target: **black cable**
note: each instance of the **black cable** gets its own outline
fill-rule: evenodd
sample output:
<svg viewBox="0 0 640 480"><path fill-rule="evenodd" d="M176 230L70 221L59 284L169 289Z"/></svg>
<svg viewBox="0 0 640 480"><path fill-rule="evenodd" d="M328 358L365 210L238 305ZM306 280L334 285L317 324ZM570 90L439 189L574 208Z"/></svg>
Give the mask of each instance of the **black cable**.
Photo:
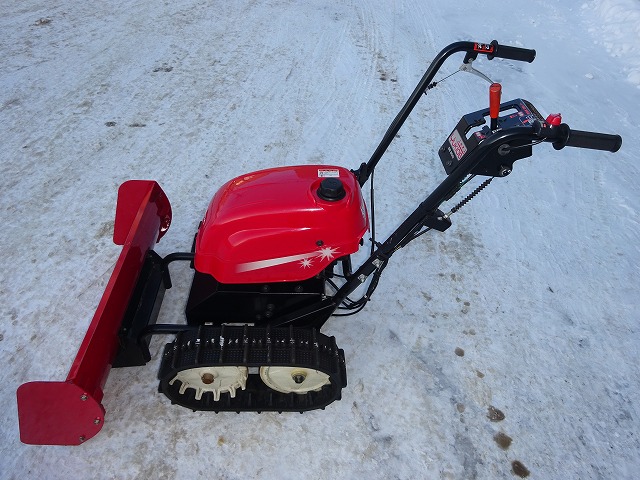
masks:
<svg viewBox="0 0 640 480"><path fill-rule="evenodd" d="M373 255L375 250L376 242L375 237L376 239L375 224L375 207L374 184L374 177L375 169L371 172L370 179L370 199L371 221L370 220L371 228L371 255Z"/></svg>
<svg viewBox="0 0 640 480"><path fill-rule="evenodd" d="M356 301L353 300L348 297L346 297L340 305L346 305L336 307L341 310L351 310L360 307L362 304L363 298ZM333 281L327 278L326 280L330 285L332 287L337 291L339 288Z"/></svg>
<svg viewBox="0 0 640 480"><path fill-rule="evenodd" d="M332 316L337 317L342 317L354 315L358 313L365 307L366 303L367 302L365 302L357 309L348 313L336 313L332 314Z"/></svg>

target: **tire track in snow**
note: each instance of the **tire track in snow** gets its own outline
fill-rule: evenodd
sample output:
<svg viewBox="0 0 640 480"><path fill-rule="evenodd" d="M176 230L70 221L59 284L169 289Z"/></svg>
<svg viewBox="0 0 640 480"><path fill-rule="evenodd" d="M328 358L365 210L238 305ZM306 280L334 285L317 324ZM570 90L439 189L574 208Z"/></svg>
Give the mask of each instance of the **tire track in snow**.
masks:
<svg viewBox="0 0 640 480"><path fill-rule="evenodd" d="M373 82L372 78L373 60L368 56L363 58L360 51L363 38L373 34L363 28L361 6L348 5L334 8L323 15L329 17L331 22L340 24L339 35L328 35L322 33L313 49L311 63L318 65L319 77L300 80L300 89L297 97L303 106L299 114L304 124L301 134L301 145L298 151L298 157L301 162L337 163L355 167L362 161L362 151L358 142L353 140L354 135L364 137L358 133L360 120L366 115L369 97ZM318 83L325 84L321 89L329 93L325 98L319 98L317 94L319 87ZM309 98L315 100L307 104L303 98Z"/></svg>

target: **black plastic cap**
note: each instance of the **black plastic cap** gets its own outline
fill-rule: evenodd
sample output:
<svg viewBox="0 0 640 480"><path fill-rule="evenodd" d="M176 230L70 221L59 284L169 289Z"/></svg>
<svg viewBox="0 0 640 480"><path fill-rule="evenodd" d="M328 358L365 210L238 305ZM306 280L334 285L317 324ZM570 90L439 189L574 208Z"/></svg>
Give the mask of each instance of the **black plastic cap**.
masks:
<svg viewBox="0 0 640 480"><path fill-rule="evenodd" d="M336 201L340 200L345 197L346 193L343 185L341 181L337 178L327 178L322 181L318 190L317 191L318 196L323 200L332 201Z"/></svg>

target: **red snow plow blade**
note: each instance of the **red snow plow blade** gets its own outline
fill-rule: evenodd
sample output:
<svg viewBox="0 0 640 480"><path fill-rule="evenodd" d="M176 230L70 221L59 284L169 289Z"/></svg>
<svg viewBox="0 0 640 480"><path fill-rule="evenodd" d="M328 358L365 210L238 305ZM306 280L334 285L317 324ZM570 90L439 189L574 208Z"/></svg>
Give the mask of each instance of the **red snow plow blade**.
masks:
<svg viewBox="0 0 640 480"><path fill-rule="evenodd" d="M171 208L165 193L155 181L133 180L124 183L119 187L113 241L123 247L107 286L65 381L44 382L40 381L23 384L17 390L18 415L21 441L26 444L49 445L78 445L96 435L103 426L105 410L102 404L103 389L118 348L118 332L148 252L169 228L171 217Z"/></svg>

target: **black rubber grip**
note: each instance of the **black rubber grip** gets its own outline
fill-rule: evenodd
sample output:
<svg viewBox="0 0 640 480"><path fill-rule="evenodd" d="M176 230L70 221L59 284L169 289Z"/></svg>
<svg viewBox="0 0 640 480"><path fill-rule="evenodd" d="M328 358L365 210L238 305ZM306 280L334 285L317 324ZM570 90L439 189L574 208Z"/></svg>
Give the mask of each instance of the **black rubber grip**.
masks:
<svg viewBox="0 0 640 480"><path fill-rule="evenodd" d="M613 152L617 152L621 147L622 143L622 139L620 135L614 135L601 133L581 131L571 129L565 145L566 146L591 149Z"/></svg>
<svg viewBox="0 0 640 480"><path fill-rule="evenodd" d="M493 53L487 56L489 60L495 57L520 61L524 61L530 63L536 58L536 51L533 49L528 49L503 45L499 45L497 41L495 40L491 42L491 46L493 46Z"/></svg>

